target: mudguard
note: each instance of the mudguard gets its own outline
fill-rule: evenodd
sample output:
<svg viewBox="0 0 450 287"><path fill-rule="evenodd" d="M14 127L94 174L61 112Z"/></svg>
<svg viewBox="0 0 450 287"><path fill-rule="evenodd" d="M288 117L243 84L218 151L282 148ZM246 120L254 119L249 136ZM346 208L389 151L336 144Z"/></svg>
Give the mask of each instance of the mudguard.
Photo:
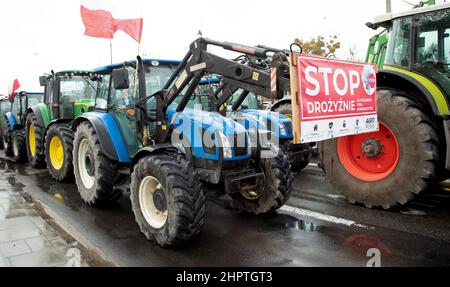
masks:
<svg viewBox="0 0 450 287"><path fill-rule="evenodd" d="M444 116L450 115L449 106L445 95L438 86L431 81L424 77L418 74L398 68L386 66L384 66L385 69L379 71L377 76L378 86L381 87L391 87L393 83L400 83L400 81L406 82L411 85L422 93L431 107L435 115ZM394 84L393 88L396 88Z"/></svg>
<svg viewBox="0 0 450 287"><path fill-rule="evenodd" d="M112 115L107 113L97 112L87 112L73 121L72 125L72 129L75 131L77 127L81 122L86 121L91 123L98 136L100 145L105 155L110 159L117 162L122 163L130 163L130 159L126 148L125 143L119 128L116 123Z"/></svg>
<svg viewBox="0 0 450 287"><path fill-rule="evenodd" d="M176 152L177 148L171 144L169 143L165 143L167 144L161 144L149 146L144 147L137 152L134 156L131 165L132 167L136 165L139 161L142 157L143 158L148 155L152 154L156 152L164 151L168 151Z"/></svg>
<svg viewBox="0 0 450 287"><path fill-rule="evenodd" d="M27 114L30 113L34 113L40 126L43 126L41 127L46 128L49 124L51 120L50 115L50 113L46 104L42 103L35 105L27 110Z"/></svg>

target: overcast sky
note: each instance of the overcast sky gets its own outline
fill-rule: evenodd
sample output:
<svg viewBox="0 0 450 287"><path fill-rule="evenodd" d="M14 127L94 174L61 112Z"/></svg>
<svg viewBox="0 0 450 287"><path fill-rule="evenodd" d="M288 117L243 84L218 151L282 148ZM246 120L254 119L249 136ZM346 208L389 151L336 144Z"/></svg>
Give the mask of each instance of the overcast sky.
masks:
<svg viewBox="0 0 450 287"><path fill-rule="evenodd" d="M338 34L343 46L336 56L346 58L350 47L356 47L359 58L363 59L369 38L375 33L364 25L376 16L385 12L385 0L296 0L252 1L238 0L216 1L198 0L182 1L166 0L162 1L126 0L113 0L115 7L132 14L136 12L144 17L144 27L141 52L145 57L172 59L181 59L187 51L187 47L197 36L199 30L203 31L203 36L222 41L231 41L251 45L262 44L286 49L295 37L306 39L320 35ZM80 0L16 0L12 1L0 1L0 93L8 93L14 79L18 78L22 85L23 90L40 91L38 78L41 74L65 69L90 69L110 63L109 40L84 36L84 28L80 15ZM113 41L113 61L118 62L137 57L137 43L119 30ZM400 0L393 0L393 11L409 9L409 5ZM117 13L116 18L127 13Z"/></svg>

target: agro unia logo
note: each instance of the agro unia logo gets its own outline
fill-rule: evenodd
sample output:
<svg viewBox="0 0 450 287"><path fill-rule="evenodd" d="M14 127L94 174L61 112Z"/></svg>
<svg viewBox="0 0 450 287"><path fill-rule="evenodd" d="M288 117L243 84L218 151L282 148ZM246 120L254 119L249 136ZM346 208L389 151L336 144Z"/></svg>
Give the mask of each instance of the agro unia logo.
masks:
<svg viewBox="0 0 450 287"><path fill-rule="evenodd" d="M361 76L364 89L366 91L367 95L371 96L375 93L376 89L376 73L374 67L370 65L365 65L363 69L362 74Z"/></svg>

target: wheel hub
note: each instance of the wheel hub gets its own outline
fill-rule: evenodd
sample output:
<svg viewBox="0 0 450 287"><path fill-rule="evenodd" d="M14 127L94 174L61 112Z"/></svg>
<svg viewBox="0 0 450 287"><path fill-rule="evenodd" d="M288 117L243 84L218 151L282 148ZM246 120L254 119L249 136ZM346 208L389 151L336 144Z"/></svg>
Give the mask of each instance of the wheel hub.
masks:
<svg viewBox="0 0 450 287"><path fill-rule="evenodd" d="M165 195L163 189L156 189L153 194L153 201L157 210L161 212L165 212L167 209L167 205Z"/></svg>
<svg viewBox="0 0 450 287"><path fill-rule="evenodd" d="M378 157L384 152L382 148L383 146L380 141L379 139L371 138L372 139L367 139L362 143L361 148L362 151L365 156L369 158L376 158Z"/></svg>
<svg viewBox="0 0 450 287"><path fill-rule="evenodd" d="M89 176L94 176L95 174L94 170L93 159L92 155L90 151L89 151L86 153L85 160L86 171Z"/></svg>

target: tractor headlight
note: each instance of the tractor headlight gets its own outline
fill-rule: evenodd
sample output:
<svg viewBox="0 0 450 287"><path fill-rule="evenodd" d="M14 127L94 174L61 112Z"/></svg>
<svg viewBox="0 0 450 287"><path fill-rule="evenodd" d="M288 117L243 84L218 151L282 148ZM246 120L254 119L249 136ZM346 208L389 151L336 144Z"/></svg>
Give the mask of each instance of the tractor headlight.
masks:
<svg viewBox="0 0 450 287"><path fill-rule="evenodd" d="M231 143L229 139L224 133L218 131L222 147L224 159L225 158L231 159L233 156L232 151L232 147Z"/></svg>

